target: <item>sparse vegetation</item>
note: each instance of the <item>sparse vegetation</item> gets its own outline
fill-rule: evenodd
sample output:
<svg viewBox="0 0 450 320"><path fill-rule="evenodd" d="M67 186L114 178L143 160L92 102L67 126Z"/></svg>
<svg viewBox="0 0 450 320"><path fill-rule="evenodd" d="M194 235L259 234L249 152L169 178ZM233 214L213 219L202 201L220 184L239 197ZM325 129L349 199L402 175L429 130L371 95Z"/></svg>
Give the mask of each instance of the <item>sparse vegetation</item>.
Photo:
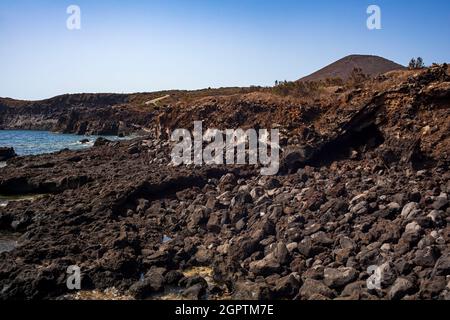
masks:
<svg viewBox="0 0 450 320"><path fill-rule="evenodd" d="M344 85L344 81L339 78L327 78L327 79L320 81L275 81L275 86L271 90L273 93L284 96L288 96L301 97L313 95L321 92L324 88L329 87L336 86L340 86Z"/></svg>
<svg viewBox="0 0 450 320"><path fill-rule="evenodd" d="M421 69L425 67L425 65L423 59L420 57L416 58L412 58L410 61L408 66L410 70L419 69Z"/></svg>
<svg viewBox="0 0 450 320"><path fill-rule="evenodd" d="M368 79L369 79L369 76L363 73L362 69L360 68L354 68L351 73L347 82L347 85L350 87L359 87L362 83Z"/></svg>

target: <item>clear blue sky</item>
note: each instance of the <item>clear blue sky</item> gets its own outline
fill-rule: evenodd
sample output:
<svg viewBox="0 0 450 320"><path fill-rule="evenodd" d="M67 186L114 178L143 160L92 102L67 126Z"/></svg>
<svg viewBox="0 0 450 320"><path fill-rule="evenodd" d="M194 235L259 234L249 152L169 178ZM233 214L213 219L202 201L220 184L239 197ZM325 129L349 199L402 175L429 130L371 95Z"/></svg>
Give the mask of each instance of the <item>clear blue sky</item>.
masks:
<svg viewBox="0 0 450 320"><path fill-rule="evenodd" d="M65 93L90 92L137 92L167 89L190 89L227 86L272 85L275 80L295 80L346 55L355 53L380 55L406 65L412 56L422 56L426 63L439 62L450 62L450 0L371 0L316 0L312 1L296 0L125 0L121 1L91 0L0 0L0 96L24 99L39 99ZM378 4L382 11L382 30L369 31L366 27L366 10L369 4ZM72 4L80 5L82 30L70 31L66 29L67 7Z"/></svg>

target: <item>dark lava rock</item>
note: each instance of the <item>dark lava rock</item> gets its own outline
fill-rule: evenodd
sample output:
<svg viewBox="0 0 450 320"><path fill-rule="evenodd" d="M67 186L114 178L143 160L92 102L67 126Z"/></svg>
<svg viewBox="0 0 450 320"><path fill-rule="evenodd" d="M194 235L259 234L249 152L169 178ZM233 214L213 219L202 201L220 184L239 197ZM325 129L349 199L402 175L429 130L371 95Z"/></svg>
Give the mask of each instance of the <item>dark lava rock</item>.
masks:
<svg viewBox="0 0 450 320"><path fill-rule="evenodd" d="M327 250L326 249L326 248L319 244L314 242L313 241L310 237L307 237L301 241L298 245L298 251L304 256L308 258L319 254Z"/></svg>
<svg viewBox="0 0 450 320"><path fill-rule="evenodd" d="M434 267L436 262L439 257L439 251L436 247L432 246L433 247L427 247L416 252L414 261L416 265L418 265L424 267Z"/></svg>
<svg viewBox="0 0 450 320"><path fill-rule="evenodd" d="M233 259L237 259L237 260L241 261L247 258L252 254L255 252L258 247L259 243L258 239L243 239L232 245L230 252Z"/></svg>
<svg viewBox="0 0 450 320"><path fill-rule="evenodd" d="M343 290L341 294L342 298L358 300L362 298L366 295L367 295L367 282L365 281L357 281L347 285Z"/></svg>
<svg viewBox="0 0 450 320"><path fill-rule="evenodd" d="M4 147L0 147L0 161L6 161L17 156L13 148Z"/></svg>
<svg viewBox="0 0 450 320"><path fill-rule="evenodd" d="M445 210L447 207L449 203L447 197L439 196L441 197L437 197L435 201L433 202L432 207L436 210Z"/></svg>
<svg viewBox="0 0 450 320"><path fill-rule="evenodd" d="M272 178L267 181L266 185L265 185L268 190L272 190L276 188L279 188L281 185L279 180L274 178Z"/></svg>
<svg viewBox="0 0 450 320"><path fill-rule="evenodd" d="M269 286L264 282L239 281L235 283L233 292L232 297L235 300L248 300L259 301L264 300L266 301L271 299L272 297Z"/></svg>
<svg viewBox="0 0 450 320"><path fill-rule="evenodd" d="M188 299L194 300L198 300L199 299L204 295L206 294L206 289L208 288L208 284L206 280L202 277L200 276L192 276L194 277L184 278L180 280L179 285L186 288L182 293L182 296Z"/></svg>
<svg viewBox="0 0 450 320"><path fill-rule="evenodd" d="M183 290L182 295L185 298L191 300L197 300L201 298L206 292L206 288L199 283L198 283L194 285L187 288L188 289Z"/></svg>
<svg viewBox="0 0 450 320"><path fill-rule="evenodd" d="M222 221L222 215L219 213L213 213L211 214L206 227L207 227L207 230L213 233L220 233L222 228L221 219Z"/></svg>
<svg viewBox="0 0 450 320"><path fill-rule="evenodd" d="M397 278L397 279L390 289L388 295L389 299L393 300L397 300L403 298L405 295L413 293L415 289L414 283L410 280L406 278Z"/></svg>
<svg viewBox="0 0 450 320"><path fill-rule="evenodd" d="M287 276L286 276L278 280L277 279L276 285L272 290L275 299L280 298L294 298L298 293L299 289L302 285L300 277L297 275L292 274Z"/></svg>
<svg viewBox="0 0 450 320"><path fill-rule="evenodd" d="M310 279L306 279L304 283L299 292L301 299L310 300L332 299L335 295L334 291L328 287L322 282L318 280Z"/></svg>
<svg viewBox="0 0 450 320"><path fill-rule="evenodd" d="M181 272L176 270L172 270L168 272L167 273L165 276L165 283L168 285L178 285L179 281L184 278L184 274Z"/></svg>
<svg viewBox="0 0 450 320"><path fill-rule="evenodd" d="M251 196L248 192L240 192L234 197L232 201L232 205L242 205L249 204L253 202L253 198Z"/></svg>
<svg viewBox="0 0 450 320"><path fill-rule="evenodd" d="M188 288L193 286L197 284L200 284L203 288L207 288L208 287L208 283L207 282L203 277L199 276L195 276L191 277L185 277L179 281L179 285L183 287Z"/></svg>
<svg viewBox="0 0 450 320"><path fill-rule="evenodd" d="M281 267L280 264L271 257L267 257L263 259L256 261L250 263L250 271L256 275L260 275L265 276L272 274L279 271Z"/></svg>
<svg viewBox="0 0 450 320"><path fill-rule="evenodd" d="M108 145L111 141L105 138L101 137L97 138L97 139L94 144L94 147L98 147Z"/></svg>
<svg viewBox="0 0 450 320"><path fill-rule="evenodd" d="M164 286L164 278L161 274L157 273L152 273L147 275L146 275L144 279L135 283L129 290L132 295L137 299L144 299L152 294L157 293L163 290Z"/></svg>
<svg viewBox="0 0 450 320"><path fill-rule="evenodd" d="M450 275L450 252L448 252L440 257L436 263L434 267L433 274L437 276L446 276Z"/></svg>
<svg viewBox="0 0 450 320"><path fill-rule="evenodd" d="M437 276L430 279L423 279L420 284L420 297L423 299L434 299L438 297L440 293L444 290L447 284L446 277L441 276Z"/></svg>
<svg viewBox="0 0 450 320"><path fill-rule="evenodd" d="M343 287L357 279L358 273L354 268L348 267L342 267L337 269L327 268L324 271L324 282L328 287L333 288L338 288Z"/></svg>

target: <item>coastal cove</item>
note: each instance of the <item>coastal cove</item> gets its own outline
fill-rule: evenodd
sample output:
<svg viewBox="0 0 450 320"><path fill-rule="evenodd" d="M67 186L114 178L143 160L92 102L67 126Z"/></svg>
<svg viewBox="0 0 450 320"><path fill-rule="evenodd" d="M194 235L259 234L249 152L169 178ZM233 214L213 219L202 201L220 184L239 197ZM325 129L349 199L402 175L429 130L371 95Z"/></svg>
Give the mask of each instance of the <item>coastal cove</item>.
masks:
<svg viewBox="0 0 450 320"><path fill-rule="evenodd" d="M63 134L46 131L22 130L0 130L0 147L13 147L18 156L23 156L45 154L57 152L63 149L80 150L92 147L96 139L102 137L113 141L130 139L133 136L127 137L107 136L87 135Z"/></svg>

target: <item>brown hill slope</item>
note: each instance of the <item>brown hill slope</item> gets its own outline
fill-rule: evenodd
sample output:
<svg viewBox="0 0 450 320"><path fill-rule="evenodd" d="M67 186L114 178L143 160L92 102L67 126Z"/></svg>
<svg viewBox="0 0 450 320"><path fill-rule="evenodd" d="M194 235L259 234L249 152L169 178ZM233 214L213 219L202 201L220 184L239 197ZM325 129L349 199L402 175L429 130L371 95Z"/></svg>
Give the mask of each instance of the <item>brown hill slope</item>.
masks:
<svg viewBox="0 0 450 320"><path fill-rule="evenodd" d="M405 67L392 61L386 59L378 56L366 55L349 55L329 65L310 75L299 80L302 81L312 81L323 80L327 78L342 78L343 80L347 80L354 68L358 68L362 69L363 73L370 76L374 76L394 70L404 69Z"/></svg>

